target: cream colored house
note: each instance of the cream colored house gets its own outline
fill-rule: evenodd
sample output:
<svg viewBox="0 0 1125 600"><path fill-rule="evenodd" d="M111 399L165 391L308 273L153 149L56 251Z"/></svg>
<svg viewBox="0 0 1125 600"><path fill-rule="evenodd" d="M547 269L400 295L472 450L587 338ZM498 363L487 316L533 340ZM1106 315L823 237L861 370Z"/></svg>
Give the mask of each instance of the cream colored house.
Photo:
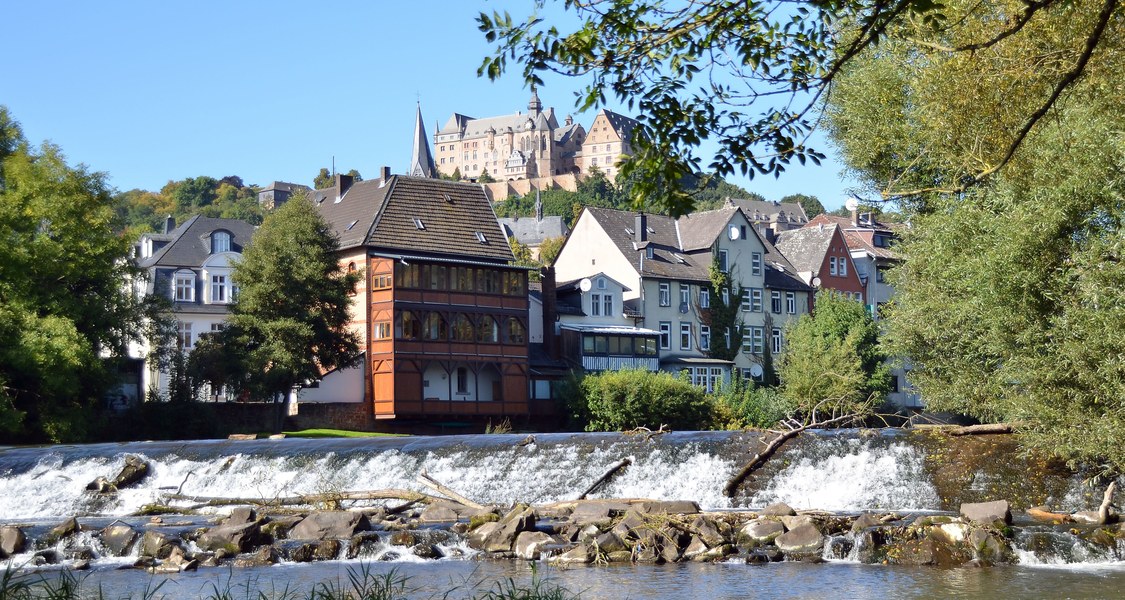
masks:
<svg viewBox="0 0 1125 600"><path fill-rule="evenodd" d="M580 173L589 174L595 169L602 171L612 183L618 174L617 164L623 157L632 155L632 139L633 131L637 124L635 120L611 111L603 109L598 112L588 132L580 155L574 159Z"/></svg>
<svg viewBox="0 0 1125 600"><path fill-rule="evenodd" d="M658 332L659 368L687 372L696 384L711 390L730 379L732 371L751 378L757 375L767 347L776 355L784 350L783 329L787 322L809 312L813 290L798 278L791 265L759 235L740 209L731 207L673 218L600 208L584 208L554 265L559 281L575 280L603 275L623 285L623 303L633 316L634 326ZM711 307L723 298L740 306L734 323L717 323ZM729 274L734 290L713 290L709 273L713 263Z"/></svg>

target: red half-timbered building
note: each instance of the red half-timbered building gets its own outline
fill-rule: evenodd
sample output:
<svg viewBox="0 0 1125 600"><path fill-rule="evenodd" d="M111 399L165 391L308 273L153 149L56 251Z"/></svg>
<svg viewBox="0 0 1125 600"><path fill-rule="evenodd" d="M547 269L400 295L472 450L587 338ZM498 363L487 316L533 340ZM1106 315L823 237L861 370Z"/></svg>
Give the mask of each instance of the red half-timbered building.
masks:
<svg viewBox="0 0 1125 600"><path fill-rule="evenodd" d="M385 168L380 179L357 182L346 176L337 176L336 187L314 191L313 200L340 238L339 260L350 270L363 270L365 280L357 289L352 309L353 327L361 335L365 349L364 400L371 405L375 418L411 421L483 420L528 416L528 270L511 264L514 258L489 201L480 186L420 177L392 176Z"/></svg>

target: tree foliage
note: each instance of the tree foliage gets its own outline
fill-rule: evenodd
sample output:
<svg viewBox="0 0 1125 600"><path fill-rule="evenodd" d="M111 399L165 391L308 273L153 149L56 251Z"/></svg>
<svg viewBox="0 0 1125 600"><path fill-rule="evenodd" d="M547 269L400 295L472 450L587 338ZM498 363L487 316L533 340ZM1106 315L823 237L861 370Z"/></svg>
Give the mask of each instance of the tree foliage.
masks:
<svg viewBox="0 0 1125 600"><path fill-rule="evenodd" d="M780 203L795 203L800 205L805 212L807 217L811 219L820 214L825 213L825 208L817 197L804 194L790 194L780 199Z"/></svg>
<svg viewBox="0 0 1125 600"><path fill-rule="evenodd" d="M825 413L834 411L840 413L855 412L882 401L890 386L889 369L879 343L878 326L862 304L833 291L822 291L817 294L814 312L801 317L786 330L786 352L780 357L779 368L783 394L800 411L807 413L815 409Z"/></svg>
<svg viewBox="0 0 1125 600"><path fill-rule="evenodd" d="M242 359L229 376L242 379L239 385L257 399L275 399L287 393L297 384L318 379L327 370L351 366L359 356L358 337L348 329L350 300L360 273L345 271L334 258L338 239L305 195L295 195L264 221L233 273L233 280L241 288L226 328L219 337L228 347L227 355L240 355Z"/></svg>
<svg viewBox="0 0 1125 600"><path fill-rule="evenodd" d="M888 349L912 360L911 377L929 408L967 413L985 420L1020 421L1024 440L1062 456L1097 461L1119 472L1125 469L1125 453L1117 442L1125 435L1123 347L1111 332L1121 327L1121 246L1123 145L1125 92L1118 83L1125 58L1118 2L974 3L955 0L942 9L952 18L937 32L904 24L876 51L859 57L840 77L829 107L832 133L854 173L883 195L919 192L911 197L912 226L896 249L906 260L890 276L899 293L888 310ZM953 45L976 44L974 52L959 52Z"/></svg>
<svg viewBox="0 0 1125 600"><path fill-rule="evenodd" d="M114 233L120 226L104 175L67 165L60 149L50 144L32 148L5 107L0 106L0 239L4 240L0 247L0 432L10 441L57 441L82 439L88 411L115 382L117 360L127 355L127 346L164 321L158 318L159 300L142 299L129 288L129 282L139 280L142 274L128 261L130 242Z"/></svg>
<svg viewBox="0 0 1125 600"><path fill-rule="evenodd" d="M930 129L935 145L955 149L959 160L933 165L922 144L906 155L884 155L897 172L910 165L920 179L893 182L885 191L892 196L924 189L961 190L988 177L1004 164L1051 107L1082 75L1105 40L1116 37L1118 0L1067 2L1056 0L939 3L932 0L874 0L789 3L783 0L563 0L547 19L543 1L524 21L499 12L478 15L479 28L495 46L477 72L495 80L516 63L527 83L543 86L542 72L582 78L577 104L581 110L605 104L609 95L637 111L640 122L632 142L634 154L623 161L620 173L636 182L631 191L638 206L663 205L674 216L691 210L692 198L675 185L684 175L701 172L728 175L780 174L790 162L820 161L821 153L807 145L822 100L835 94L836 77L859 56L871 56L899 43L909 54L901 65L925 67L937 55L945 56L965 85L944 90L943 101L952 108L1008 96L1013 102L990 122L942 122ZM904 94L893 73L883 71L884 80L867 90L874 106L883 101L910 110L922 104ZM974 74L974 60L1023 69L1025 84L1013 88ZM875 123L880 130L916 129L918 121ZM708 157L699 150L705 139L715 142L719 149ZM942 166L942 177L934 181L929 169ZM973 137L989 143L968 144Z"/></svg>
<svg viewBox="0 0 1125 600"><path fill-rule="evenodd" d="M566 240L565 235L544 239L539 248L539 263L545 266L551 265L558 256Z"/></svg>
<svg viewBox="0 0 1125 600"><path fill-rule="evenodd" d="M159 192L154 192L136 189L116 194L114 199L117 216L124 225L124 238L135 239L142 233L161 230L167 216L173 217L177 223L182 223L196 215L218 218L241 219L256 225L262 223L263 211L257 200L257 188L245 185L240 177L231 175L217 180L211 177L203 176L168 182Z"/></svg>
<svg viewBox="0 0 1125 600"><path fill-rule="evenodd" d="M654 430L664 426L681 430L707 428L710 423L710 403L702 389L667 372L652 372L637 370L606 371L584 377L580 383L581 393L578 399L583 405L572 411L587 418L585 427L587 431L618 431L646 427Z"/></svg>

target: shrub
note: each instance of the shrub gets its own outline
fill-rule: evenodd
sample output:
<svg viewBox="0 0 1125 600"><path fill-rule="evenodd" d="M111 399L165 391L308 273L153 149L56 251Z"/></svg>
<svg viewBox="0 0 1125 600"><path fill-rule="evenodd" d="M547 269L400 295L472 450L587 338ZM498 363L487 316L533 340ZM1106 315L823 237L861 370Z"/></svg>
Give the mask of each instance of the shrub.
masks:
<svg viewBox="0 0 1125 600"><path fill-rule="evenodd" d="M679 430L700 429L708 426L711 416L711 405L703 390L666 372L654 372L635 370L624 370L588 375L581 381L581 396L585 401L585 411L571 411L576 414L585 414L589 417L584 429L588 431L616 431L644 427L656 429L663 425Z"/></svg>
<svg viewBox="0 0 1125 600"><path fill-rule="evenodd" d="M712 426L717 429L767 428L773 426L780 420L791 412L792 404L774 387L760 386L737 379L733 384L715 393L712 397L713 404Z"/></svg>

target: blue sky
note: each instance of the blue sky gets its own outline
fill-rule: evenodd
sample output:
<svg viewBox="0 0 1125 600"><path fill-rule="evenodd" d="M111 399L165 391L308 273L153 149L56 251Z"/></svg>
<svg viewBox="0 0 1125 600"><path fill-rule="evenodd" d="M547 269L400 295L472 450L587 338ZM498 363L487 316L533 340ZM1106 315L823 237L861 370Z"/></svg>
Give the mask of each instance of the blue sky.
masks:
<svg viewBox="0 0 1125 600"><path fill-rule="evenodd" d="M70 161L107 173L114 188L159 190L167 181L186 177L240 175L246 183L263 185L275 180L309 183L317 171L335 161L338 170L358 169L364 176L374 176L383 164L400 173L408 166L416 103L420 101L429 136L455 112L480 117L525 111L529 94L516 72L495 83L476 76L476 69L490 49L473 21L478 11L509 10L515 17L529 14L533 0L384 2L380 1L263 2L37 1L5 3L4 74L0 97L33 144L46 140L61 146ZM840 165L831 158L820 167L793 167L779 178L729 179L772 200L794 192L815 195L830 209L842 205L849 182L840 180ZM538 95L561 116L573 112L578 80L549 79ZM595 111L574 115L588 127ZM629 114L612 102L608 108Z"/></svg>

